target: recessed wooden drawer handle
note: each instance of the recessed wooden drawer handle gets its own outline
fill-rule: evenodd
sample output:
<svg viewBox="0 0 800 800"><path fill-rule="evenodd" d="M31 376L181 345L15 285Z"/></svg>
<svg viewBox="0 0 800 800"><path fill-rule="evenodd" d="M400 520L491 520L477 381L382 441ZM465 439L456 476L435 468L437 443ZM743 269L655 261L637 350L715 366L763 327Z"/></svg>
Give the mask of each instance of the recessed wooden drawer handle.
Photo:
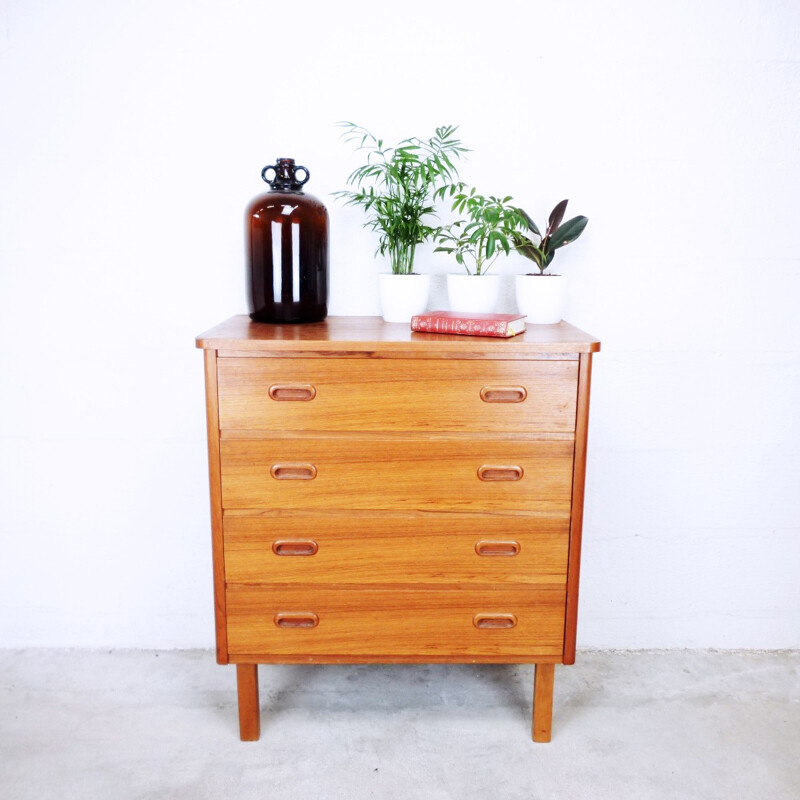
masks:
<svg viewBox="0 0 800 800"><path fill-rule="evenodd" d="M483 386L480 391L481 400L487 403L520 403L526 400L527 396L527 389L523 386L490 386Z"/></svg>
<svg viewBox="0 0 800 800"><path fill-rule="evenodd" d="M269 387L268 393L270 398L277 401L308 401L313 400L316 395L316 390L314 386L310 384L274 384Z"/></svg>
<svg viewBox="0 0 800 800"><path fill-rule="evenodd" d="M519 542L515 541L502 541L482 540L476 543L475 548L476 553L480 556L515 556L519 553L521 548Z"/></svg>
<svg viewBox="0 0 800 800"><path fill-rule="evenodd" d="M275 625L281 628L313 628L317 626L319 622L318 616L312 612L280 612L274 615L274 621Z"/></svg>
<svg viewBox="0 0 800 800"><path fill-rule="evenodd" d="M279 540L272 543L272 549L273 553L280 556L312 556L316 554L318 550L317 542L313 540Z"/></svg>
<svg viewBox="0 0 800 800"><path fill-rule="evenodd" d="M523 477L524 471L522 467L518 465L483 465L478 468L478 476L481 481L518 481Z"/></svg>
<svg viewBox="0 0 800 800"><path fill-rule="evenodd" d="M288 463L284 464L276 464L271 467L270 472L272 477L278 480L311 480L315 478L317 474L317 469L313 464L297 463Z"/></svg>
<svg viewBox="0 0 800 800"><path fill-rule="evenodd" d="M476 614L473 619L473 623L477 629L507 629L514 628L517 623L517 617L513 614Z"/></svg>

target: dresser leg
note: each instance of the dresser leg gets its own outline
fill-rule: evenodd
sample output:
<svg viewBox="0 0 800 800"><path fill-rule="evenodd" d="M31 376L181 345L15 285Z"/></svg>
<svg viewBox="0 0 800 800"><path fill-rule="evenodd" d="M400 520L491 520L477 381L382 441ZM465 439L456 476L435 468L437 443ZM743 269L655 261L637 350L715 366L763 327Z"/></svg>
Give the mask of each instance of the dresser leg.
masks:
<svg viewBox="0 0 800 800"><path fill-rule="evenodd" d="M241 741L257 741L260 736L260 711L257 664L237 664L237 684L240 737Z"/></svg>
<svg viewBox="0 0 800 800"><path fill-rule="evenodd" d="M535 664L533 707L532 736L534 742L550 742L551 736L554 681L555 664Z"/></svg>

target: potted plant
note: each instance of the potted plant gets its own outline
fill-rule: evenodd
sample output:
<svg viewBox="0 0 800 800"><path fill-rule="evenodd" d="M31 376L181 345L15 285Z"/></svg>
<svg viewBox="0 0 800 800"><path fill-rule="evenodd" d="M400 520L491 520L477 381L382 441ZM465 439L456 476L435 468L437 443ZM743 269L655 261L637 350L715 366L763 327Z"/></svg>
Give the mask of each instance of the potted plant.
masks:
<svg viewBox="0 0 800 800"><path fill-rule="evenodd" d="M520 210L510 204L512 197L480 196L473 187L468 193L463 184L437 190L437 196L443 196L447 190L455 197L451 208L464 216L460 219L438 230L435 237L439 245L434 252L444 252L454 255L456 262L464 268L464 274L447 274L447 286L451 310L465 312L491 312L495 310L499 294L499 276L487 276L487 272L502 253L508 255L514 246L515 232L526 224Z"/></svg>
<svg viewBox="0 0 800 800"><path fill-rule="evenodd" d="M545 273L555 257L555 251L579 237L589 221L586 216L577 216L561 224L569 201L564 199L551 211L546 232L542 235L537 225L524 210L519 209L528 231L532 234L533 239L517 231L513 235L515 250L535 263L539 272L516 276L515 282L516 300L520 312L526 315L528 322L535 324L554 324L562 319L567 293L567 276Z"/></svg>
<svg viewBox="0 0 800 800"><path fill-rule="evenodd" d="M436 213L432 197L437 190L446 188L459 178L454 163L466 150L456 135L457 126L442 126L428 139L413 137L402 140L394 147L388 146L363 127L350 122L343 122L345 141L356 144L356 149L366 151L366 162L351 173L347 180L351 189L334 192L349 205L362 206L368 217L365 226L379 233L378 253L389 257L392 273L379 275L379 292L384 320L396 322L408 322L414 314L422 313L426 309L431 275L414 273L415 247L432 237L436 230L428 221Z"/></svg>

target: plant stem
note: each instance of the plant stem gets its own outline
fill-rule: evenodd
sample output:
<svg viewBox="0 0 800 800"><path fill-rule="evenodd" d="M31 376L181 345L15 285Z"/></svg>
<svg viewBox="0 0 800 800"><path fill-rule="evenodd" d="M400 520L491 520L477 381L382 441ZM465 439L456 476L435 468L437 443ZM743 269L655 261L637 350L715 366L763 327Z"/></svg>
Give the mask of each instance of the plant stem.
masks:
<svg viewBox="0 0 800 800"><path fill-rule="evenodd" d="M411 274L413 270L415 251L415 246L403 245L402 243L398 243L390 249L389 253L391 266L393 274Z"/></svg>

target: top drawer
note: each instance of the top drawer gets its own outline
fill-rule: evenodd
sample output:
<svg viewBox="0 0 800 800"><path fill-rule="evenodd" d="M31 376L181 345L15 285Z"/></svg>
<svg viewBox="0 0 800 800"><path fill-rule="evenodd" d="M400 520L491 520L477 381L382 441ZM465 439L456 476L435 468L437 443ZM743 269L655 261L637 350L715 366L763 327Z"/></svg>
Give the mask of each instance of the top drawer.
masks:
<svg viewBox="0 0 800 800"><path fill-rule="evenodd" d="M289 359L248 357L227 357L218 359L219 418L221 430L273 430L499 432L575 432L578 362L573 360L506 361L378 359Z"/></svg>

